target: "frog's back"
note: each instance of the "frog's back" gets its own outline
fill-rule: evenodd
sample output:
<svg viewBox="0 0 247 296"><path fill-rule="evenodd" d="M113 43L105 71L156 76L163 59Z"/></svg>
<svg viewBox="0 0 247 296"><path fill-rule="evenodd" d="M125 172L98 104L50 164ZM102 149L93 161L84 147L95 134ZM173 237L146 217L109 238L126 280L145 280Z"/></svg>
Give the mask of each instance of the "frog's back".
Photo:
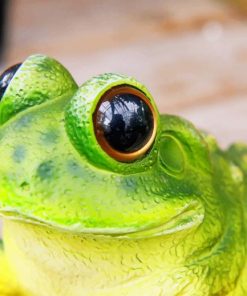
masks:
<svg viewBox="0 0 247 296"><path fill-rule="evenodd" d="M246 257L247 255L247 145L241 143L237 143L230 146L227 152L228 156L233 163L239 167L243 174L243 202L244 210L243 212L245 221L245 225L246 247ZM247 274L247 257L246 260L245 266L242 272L238 283L237 288L233 295L246 295L247 291L247 286L246 282Z"/></svg>

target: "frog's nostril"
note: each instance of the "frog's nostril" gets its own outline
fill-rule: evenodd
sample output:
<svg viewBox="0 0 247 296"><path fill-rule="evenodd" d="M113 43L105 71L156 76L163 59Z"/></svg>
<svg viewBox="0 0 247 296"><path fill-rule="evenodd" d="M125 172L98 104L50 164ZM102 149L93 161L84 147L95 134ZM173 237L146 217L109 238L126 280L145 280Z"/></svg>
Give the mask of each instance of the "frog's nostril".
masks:
<svg viewBox="0 0 247 296"><path fill-rule="evenodd" d="M3 95L4 93L11 81L17 71L22 64L23 63L19 63L12 66L3 72L0 77L0 102Z"/></svg>

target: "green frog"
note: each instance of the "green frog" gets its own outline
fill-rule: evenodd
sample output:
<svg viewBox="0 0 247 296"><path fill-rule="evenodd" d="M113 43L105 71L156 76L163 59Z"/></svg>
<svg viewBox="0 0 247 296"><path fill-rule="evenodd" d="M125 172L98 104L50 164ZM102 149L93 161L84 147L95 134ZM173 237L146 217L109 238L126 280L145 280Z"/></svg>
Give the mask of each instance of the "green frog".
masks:
<svg viewBox="0 0 247 296"><path fill-rule="evenodd" d="M58 61L43 55L34 55L4 72L0 78L0 211L3 220L3 239L0 258L0 295L45 296L103 296L110 295L127 296L186 295L190 296L221 295L247 295L247 255L246 251L247 219L247 146L239 143L231 145L227 150L222 150L213 136L198 130L188 120L172 115L160 115L151 94L145 86L132 77L111 73L104 74L91 78L79 87L66 69Z"/></svg>

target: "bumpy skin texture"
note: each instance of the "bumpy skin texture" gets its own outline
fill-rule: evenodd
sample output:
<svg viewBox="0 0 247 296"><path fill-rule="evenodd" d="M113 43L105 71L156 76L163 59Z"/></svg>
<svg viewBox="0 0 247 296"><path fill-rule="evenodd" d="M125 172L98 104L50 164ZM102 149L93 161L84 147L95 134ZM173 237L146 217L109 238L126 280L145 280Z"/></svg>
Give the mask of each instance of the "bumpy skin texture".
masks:
<svg viewBox="0 0 247 296"><path fill-rule="evenodd" d="M68 72L56 61L43 55L36 55L28 58L13 78L0 103L0 213L4 219L4 250L0 258L0 295L55 295L168 295L247 295L246 239L247 179L247 146L240 144L233 145L226 151L222 151L213 137L202 133L186 120L172 115L159 115L152 97L146 88L133 78L115 74L106 74L90 79L78 88ZM93 116L97 104L105 92L118 85L128 85L142 91L150 101L157 115L157 135L150 151L137 160L130 163L119 162L108 155L98 143L94 133Z"/></svg>

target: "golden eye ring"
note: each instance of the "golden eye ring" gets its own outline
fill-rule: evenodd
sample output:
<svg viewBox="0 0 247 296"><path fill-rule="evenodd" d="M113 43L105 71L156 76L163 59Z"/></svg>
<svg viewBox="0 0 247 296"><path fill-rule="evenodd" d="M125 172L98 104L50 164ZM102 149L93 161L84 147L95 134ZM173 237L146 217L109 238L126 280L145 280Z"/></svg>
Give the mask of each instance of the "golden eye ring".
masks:
<svg viewBox="0 0 247 296"><path fill-rule="evenodd" d="M120 85L109 90L102 96L97 105L93 116L94 130L97 141L103 150L111 157L120 162L132 162L144 156L151 148L156 136L157 128L157 120L158 114L154 107L146 95L141 91L129 85Z"/></svg>

